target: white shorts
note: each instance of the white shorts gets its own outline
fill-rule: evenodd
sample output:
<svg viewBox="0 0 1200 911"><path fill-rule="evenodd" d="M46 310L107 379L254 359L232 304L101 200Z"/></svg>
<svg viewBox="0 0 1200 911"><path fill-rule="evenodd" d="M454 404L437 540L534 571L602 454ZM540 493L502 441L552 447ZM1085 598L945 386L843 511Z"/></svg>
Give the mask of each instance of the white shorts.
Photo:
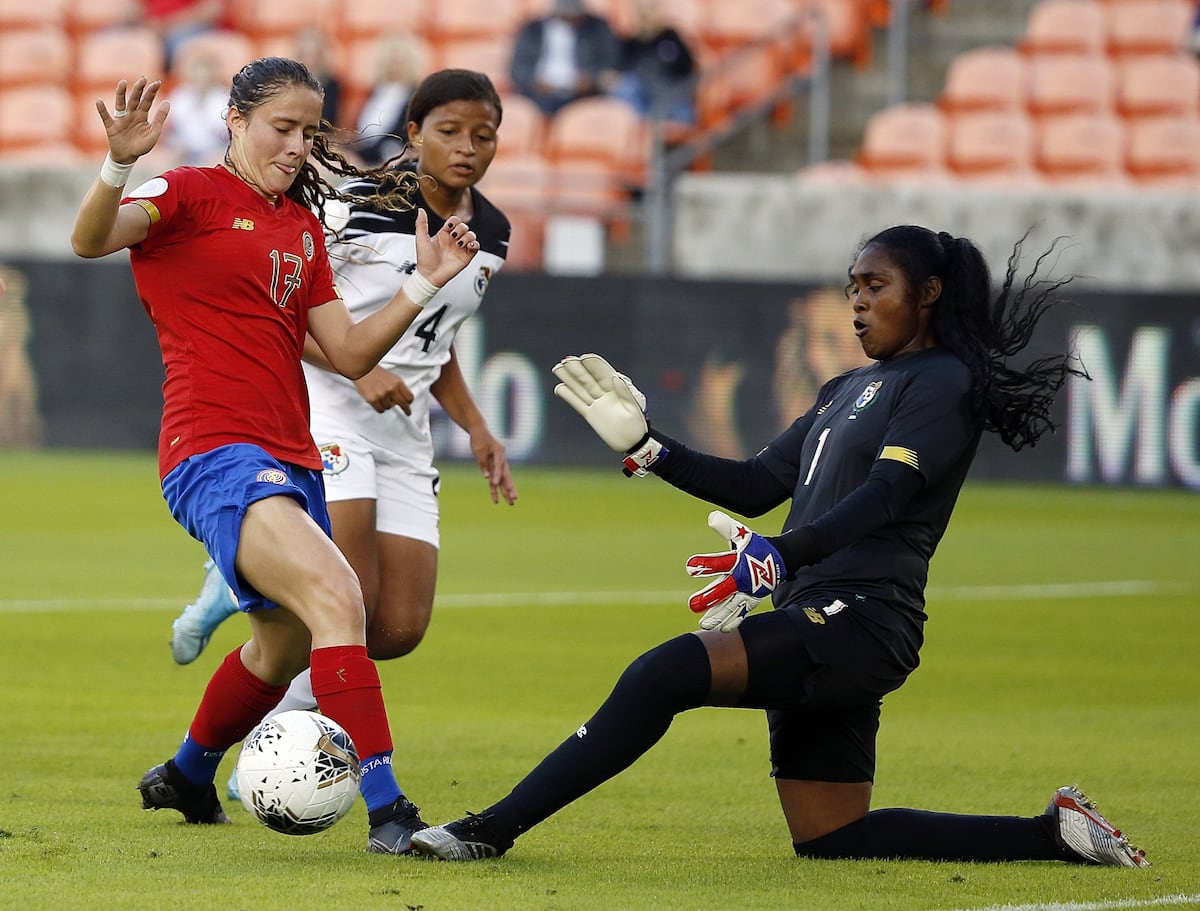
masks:
<svg viewBox="0 0 1200 911"><path fill-rule="evenodd" d="M349 381L334 382L309 385L312 402L312 434L321 452L327 502L372 498L376 503L376 531L422 540L436 547L440 545L438 490L440 479L432 460L433 450L426 417L424 427L395 407L380 415L362 399Z"/></svg>

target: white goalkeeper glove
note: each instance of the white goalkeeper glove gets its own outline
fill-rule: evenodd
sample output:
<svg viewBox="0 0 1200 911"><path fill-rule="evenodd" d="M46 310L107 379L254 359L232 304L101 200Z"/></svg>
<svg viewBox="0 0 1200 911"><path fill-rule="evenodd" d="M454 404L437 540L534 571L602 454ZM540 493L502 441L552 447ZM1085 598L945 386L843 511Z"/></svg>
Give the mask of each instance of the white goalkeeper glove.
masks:
<svg viewBox="0 0 1200 911"><path fill-rule="evenodd" d="M772 594L779 582L786 577L787 571L780 553L771 543L721 511L714 511L709 514L708 525L731 545L731 552L693 555L686 563L687 572L694 577L719 576L707 586L689 598L689 608L696 613L704 612L699 624L703 629L729 632L735 629L760 601Z"/></svg>
<svg viewBox="0 0 1200 911"><path fill-rule="evenodd" d="M663 454L663 446L650 436L645 415L646 399L629 377L617 371L601 356L591 353L578 356L566 356L551 369L560 382L554 388L554 394L576 410L611 449L626 454L625 468L628 473L644 476L648 467Z"/></svg>

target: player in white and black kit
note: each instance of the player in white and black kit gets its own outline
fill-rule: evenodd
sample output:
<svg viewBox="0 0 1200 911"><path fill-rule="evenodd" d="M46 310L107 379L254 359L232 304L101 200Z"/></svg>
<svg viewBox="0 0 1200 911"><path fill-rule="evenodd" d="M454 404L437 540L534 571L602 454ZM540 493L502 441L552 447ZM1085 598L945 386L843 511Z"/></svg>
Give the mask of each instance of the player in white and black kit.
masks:
<svg viewBox="0 0 1200 911"><path fill-rule="evenodd" d="M373 371L355 382L329 371L318 347L308 343L304 368L311 405L311 431L321 453L334 539L358 574L367 610L367 641L371 656L378 660L404 656L419 644L428 626L434 597L439 543L438 475L430 424L433 399L469 436L471 449L488 484L492 501L513 504L518 497L502 443L492 434L463 377L452 343L462 323L478 310L492 278L504 264L511 229L507 217L475 188L494 158L503 107L491 81L482 73L454 68L430 74L415 88L408 108L408 142L414 156L395 165L418 174L419 197L413 201L427 213L431 233L449 218L469 211L480 249L464 270L438 290L421 315ZM328 243L336 281L355 320L362 320L385 304L415 269L416 210L397 212L356 203L337 211L335 202L327 207L326 221L335 232ZM222 582L206 582L205 591L175 622L172 645L176 660L183 664L197 657L218 624L233 611ZM296 678L276 711L315 706L307 672ZM353 180L341 190L366 197L371 188Z"/></svg>
<svg viewBox="0 0 1200 911"><path fill-rule="evenodd" d="M413 834L413 850L450 861L503 855L522 833L627 767L662 738L677 713L702 706L730 706L767 711L773 775L797 856L827 858L902 858L970 861L1049 860L1142 867L1147 861L1074 786L1057 789L1046 812L1034 817L956 815L900 808L870 811L881 701L916 669L926 616L924 592L931 557L945 529L983 432L994 431L1014 450L1035 442L1049 428L1053 397L1069 375L1085 375L1068 356L1052 355L1021 367L1009 362L1024 349L1062 282L1013 284L1019 242L998 298L993 296L988 267L971 241L909 225L875 234L860 250L849 271L847 325L873 363L827 381L809 410L753 458L739 461L699 453L647 426L644 396L597 354L566 358L555 367L558 395L583 415L609 446L624 453L627 473L652 473L687 493L741 515L758 516L790 500L791 506L781 534L763 538L719 510L708 521L732 550L693 556L686 564L692 575L712 580L688 602L702 617L700 631L671 639L632 662L600 709L498 802L478 814ZM775 610L749 614L768 595Z"/></svg>

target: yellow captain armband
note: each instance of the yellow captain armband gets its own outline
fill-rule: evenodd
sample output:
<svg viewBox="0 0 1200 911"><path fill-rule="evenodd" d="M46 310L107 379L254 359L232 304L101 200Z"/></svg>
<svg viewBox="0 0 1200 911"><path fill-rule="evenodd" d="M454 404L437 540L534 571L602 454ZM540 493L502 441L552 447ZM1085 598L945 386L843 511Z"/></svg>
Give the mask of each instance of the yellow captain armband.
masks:
<svg viewBox="0 0 1200 911"><path fill-rule="evenodd" d="M919 456L915 451L907 448L896 446L884 446L879 456L879 459L887 459L900 462L916 470L920 471Z"/></svg>
<svg viewBox="0 0 1200 911"><path fill-rule="evenodd" d="M152 224L158 222L161 218L161 212L154 203L147 199L136 199L131 201L131 204L137 205L143 208L149 216Z"/></svg>

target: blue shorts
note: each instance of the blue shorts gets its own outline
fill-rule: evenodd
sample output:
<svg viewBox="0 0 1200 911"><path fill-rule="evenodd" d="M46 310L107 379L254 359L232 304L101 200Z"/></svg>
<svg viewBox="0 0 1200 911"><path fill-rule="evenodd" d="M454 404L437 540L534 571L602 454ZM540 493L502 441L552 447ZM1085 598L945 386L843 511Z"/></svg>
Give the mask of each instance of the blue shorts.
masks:
<svg viewBox="0 0 1200 911"><path fill-rule="evenodd" d="M236 573L235 563L241 527L247 509L252 503L273 496L284 495L294 498L327 534L332 537L321 472L279 461L257 446L249 444L232 444L190 457L173 469L164 479L162 485L164 498L175 520L204 545L224 579L229 583L243 611L278 607L276 603L265 598Z"/></svg>

